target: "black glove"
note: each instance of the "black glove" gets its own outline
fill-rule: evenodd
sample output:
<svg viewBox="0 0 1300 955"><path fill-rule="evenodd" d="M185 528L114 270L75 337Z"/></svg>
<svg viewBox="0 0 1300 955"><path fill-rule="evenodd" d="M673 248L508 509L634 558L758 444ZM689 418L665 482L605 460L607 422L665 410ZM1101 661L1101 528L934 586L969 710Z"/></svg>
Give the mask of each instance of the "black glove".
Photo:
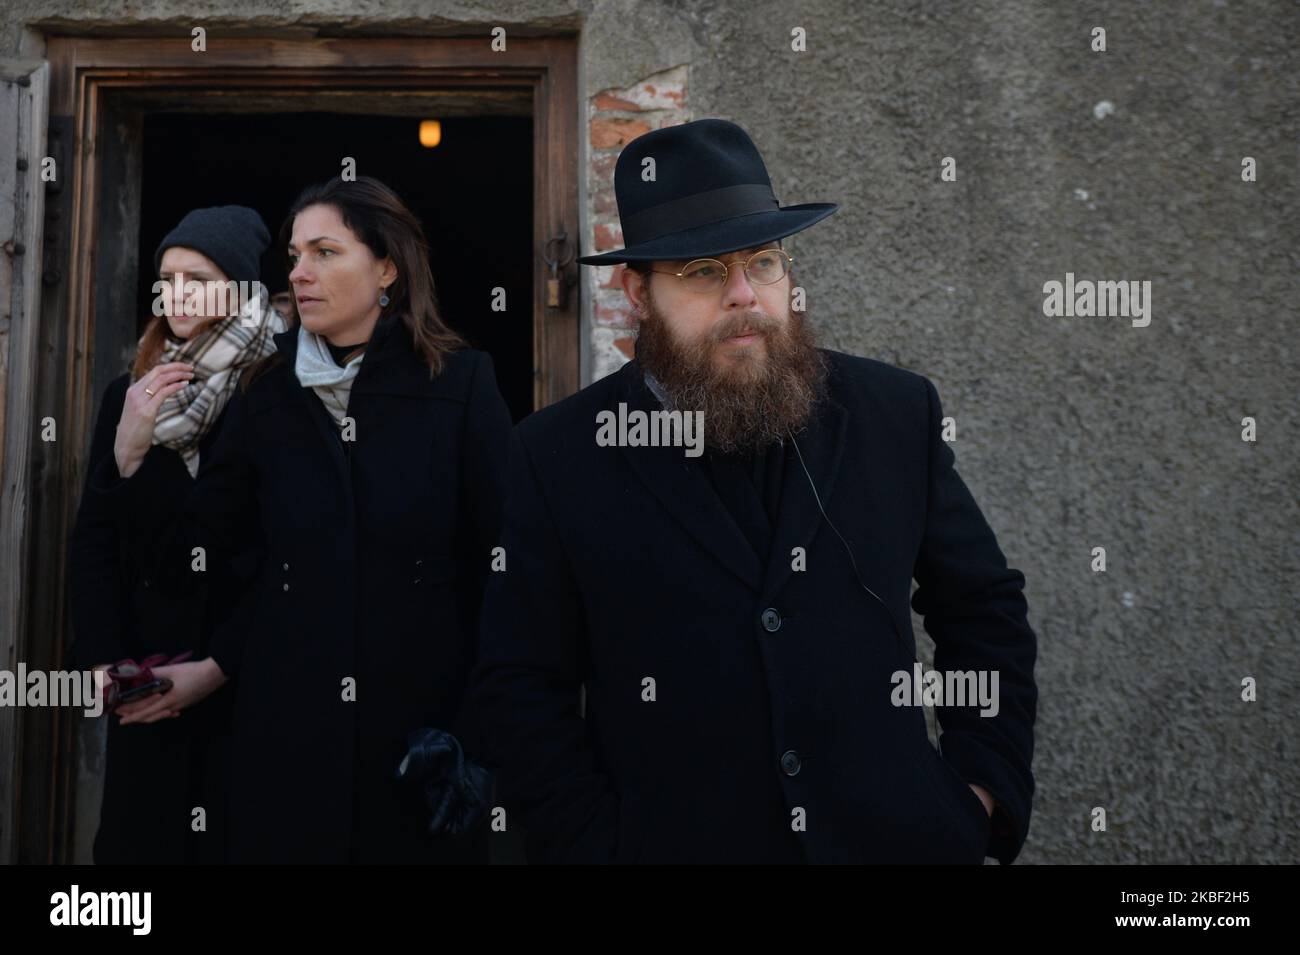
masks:
<svg viewBox="0 0 1300 955"><path fill-rule="evenodd" d="M488 812L491 787L491 773L488 769L465 757L459 741L451 733L426 727L413 731L408 737L408 752L397 769L397 778L419 786L431 815L429 831L436 835L459 835L474 829Z"/></svg>

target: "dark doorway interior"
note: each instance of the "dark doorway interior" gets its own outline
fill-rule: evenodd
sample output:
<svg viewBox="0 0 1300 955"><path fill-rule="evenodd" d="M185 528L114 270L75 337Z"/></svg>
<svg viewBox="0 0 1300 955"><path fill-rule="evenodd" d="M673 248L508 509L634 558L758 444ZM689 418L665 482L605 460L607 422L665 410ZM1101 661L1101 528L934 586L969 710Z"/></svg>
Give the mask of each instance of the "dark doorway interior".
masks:
<svg viewBox="0 0 1300 955"><path fill-rule="evenodd" d="M355 158L357 174L373 175L394 189L417 214L426 231L440 307L444 318L475 347L491 353L500 389L516 421L533 411L532 271L533 133L531 117L421 117L441 120L442 140L435 148L423 148L418 139L419 118L320 113L258 114L155 113L144 117L143 178L139 258L139 333L148 317L154 279L153 254L162 238L191 208L238 203L258 209L274 236L263 262L263 280L273 294L287 289L287 272L275 238L292 202L303 187L339 175L344 157ZM507 311L492 311L492 288L505 288Z"/></svg>

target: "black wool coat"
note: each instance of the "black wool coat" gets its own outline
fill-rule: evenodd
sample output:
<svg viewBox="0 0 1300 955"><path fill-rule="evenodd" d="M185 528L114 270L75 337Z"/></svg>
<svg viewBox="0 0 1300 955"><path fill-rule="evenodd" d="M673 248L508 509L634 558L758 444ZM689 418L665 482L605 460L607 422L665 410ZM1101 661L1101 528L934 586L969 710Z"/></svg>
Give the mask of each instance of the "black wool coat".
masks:
<svg viewBox="0 0 1300 955"><path fill-rule="evenodd" d="M95 495L84 493L69 544L69 607L73 633L72 664L79 669L164 653L171 657L189 650L197 660L210 653L220 627L241 628L231 597L246 590L249 554L214 571L214 588L226 596L221 602L209 601L207 585L184 597L167 591L151 575L152 543L139 532L160 515L177 514L194 483L179 452L155 445L148 453L158 478L151 496L118 513L96 505ZM177 717L146 725L120 726L117 717L108 714L106 762L100 820L92 854L98 864L173 864L222 861L225 844L225 752L233 694L219 691ZM87 461L87 480L101 467L115 468L113 446L131 376L125 374L110 383L101 401ZM225 418L224 410L199 443L200 463L210 455ZM206 828L196 832L192 823L195 806L206 809Z"/></svg>
<svg viewBox="0 0 1300 955"><path fill-rule="evenodd" d="M428 815L418 790L394 778L411 732L425 726L452 731L471 755L480 748L473 727L461 719L463 694L473 663L478 607L499 529L510 421L487 354L467 349L451 353L435 378L396 315L378 323L351 391L348 413L355 421L354 440L346 443L319 398L294 377L297 328L274 336L278 352L228 404L228 422L177 526L156 528L161 576L180 590L189 585L192 547L205 547L210 566L254 538L262 549L255 612L245 640L217 647L214 657L225 672L238 674L230 785L232 862L349 862L486 861L486 832L458 839L427 836ZM150 493L152 477L144 466L128 480L107 474L101 491L120 500Z"/></svg>
<svg viewBox="0 0 1300 955"><path fill-rule="evenodd" d="M886 606L865 592L836 533L825 524L797 454L788 453L770 559L764 566L714 491L700 463L677 447L602 447L595 441L598 411L658 409L636 363L520 423L513 434L504 542L507 570L493 575L485 600L474 699L488 732L505 807L528 832L532 859L579 862L982 862L987 853L1010 863L1025 841L1031 810L1036 638L1027 621L1023 574L1009 567L941 437L939 397L927 378L880 362L826 351L831 368L828 399L795 440L827 513L850 546L863 582ZM1001 707L996 717L980 717L977 709L940 709L942 755L928 740L922 709L892 705L892 673L911 672L916 653L908 600L936 642L936 670L999 670ZM991 821L970 784L987 787L1000 806ZM798 570L795 548L804 548L806 567Z"/></svg>

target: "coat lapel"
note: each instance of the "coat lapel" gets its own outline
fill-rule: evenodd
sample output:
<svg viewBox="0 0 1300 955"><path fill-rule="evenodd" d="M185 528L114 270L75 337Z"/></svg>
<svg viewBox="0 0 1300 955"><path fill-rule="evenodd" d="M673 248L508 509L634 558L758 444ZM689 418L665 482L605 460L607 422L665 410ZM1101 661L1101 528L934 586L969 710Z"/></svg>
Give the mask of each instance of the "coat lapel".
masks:
<svg viewBox="0 0 1300 955"><path fill-rule="evenodd" d="M686 458L683 447L619 447L621 451L641 480L680 525L719 561L755 591L759 591L762 578L761 563L747 540L716 495L698 458ZM621 386L615 390L618 400L626 402L628 410L654 411L662 408L645 384L638 364L633 359L619 373L622 377Z"/></svg>
<svg viewBox="0 0 1300 955"><path fill-rule="evenodd" d="M288 387L295 393L294 398L315 426L327 449L342 487L348 487L350 483L348 463L343 453L340 439L329 413L313 391L299 382L294 371L298 344L298 329L295 325L287 331L272 336L288 367Z"/></svg>
<svg viewBox="0 0 1300 955"><path fill-rule="evenodd" d="M848 411L829 395L816 409L808 425L794 436L797 445L787 449L779 510L762 592L773 596L780 592L792 572L792 549L797 546L808 551L824 520L809 482L809 475L828 514L832 513L831 501L842 459L848 424Z"/></svg>
<svg viewBox="0 0 1300 955"><path fill-rule="evenodd" d="M352 394L372 395L376 394L417 397L430 397L444 385L439 378L431 378L429 367L424 357L416 348L410 333L399 315L391 314L377 324L359 372L353 383Z"/></svg>

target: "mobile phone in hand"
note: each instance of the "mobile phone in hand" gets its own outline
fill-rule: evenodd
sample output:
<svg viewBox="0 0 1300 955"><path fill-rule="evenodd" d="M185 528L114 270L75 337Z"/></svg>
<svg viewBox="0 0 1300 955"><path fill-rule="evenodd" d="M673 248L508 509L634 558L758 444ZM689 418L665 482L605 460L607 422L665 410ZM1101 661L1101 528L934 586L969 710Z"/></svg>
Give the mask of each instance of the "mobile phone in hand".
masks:
<svg viewBox="0 0 1300 955"><path fill-rule="evenodd" d="M162 677L133 688L120 694L117 701L118 706L135 701L154 694L167 692L172 688L173 684L169 678Z"/></svg>

